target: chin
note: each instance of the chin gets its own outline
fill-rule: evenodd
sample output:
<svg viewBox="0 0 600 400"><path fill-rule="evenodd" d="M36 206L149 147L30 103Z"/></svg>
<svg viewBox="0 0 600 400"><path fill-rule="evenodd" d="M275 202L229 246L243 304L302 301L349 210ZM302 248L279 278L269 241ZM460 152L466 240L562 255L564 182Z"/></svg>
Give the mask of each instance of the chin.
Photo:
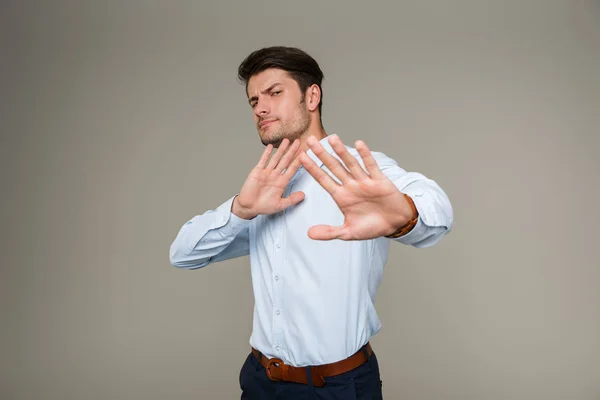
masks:
<svg viewBox="0 0 600 400"><path fill-rule="evenodd" d="M283 137L278 136L272 137L274 136L265 135L261 137L261 141L265 147L266 146L270 144L271 144L276 148L280 146L282 139L283 141Z"/></svg>
<svg viewBox="0 0 600 400"><path fill-rule="evenodd" d="M265 146L269 144L279 144L283 139L286 135L277 130L271 130L269 126L264 129L258 128L258 133L260 137L261 141Z"/></svg>

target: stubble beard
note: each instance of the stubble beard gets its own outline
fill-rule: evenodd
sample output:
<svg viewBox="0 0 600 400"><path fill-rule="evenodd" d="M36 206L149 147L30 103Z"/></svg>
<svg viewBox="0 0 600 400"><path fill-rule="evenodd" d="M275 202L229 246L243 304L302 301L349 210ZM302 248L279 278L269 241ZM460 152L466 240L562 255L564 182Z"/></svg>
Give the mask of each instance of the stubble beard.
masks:
<svg viewBox="0 0 600 400"><path fill-rule="evenodd" d="M294 120L287 124L281 126L275 131L268 133L264 136L261 135L261 141L265 147L271 143L277 149L281 143L286 137L292 144L294 140L302 138L308 131L310 126L310 119L307 113L301 112Z"/></svg>

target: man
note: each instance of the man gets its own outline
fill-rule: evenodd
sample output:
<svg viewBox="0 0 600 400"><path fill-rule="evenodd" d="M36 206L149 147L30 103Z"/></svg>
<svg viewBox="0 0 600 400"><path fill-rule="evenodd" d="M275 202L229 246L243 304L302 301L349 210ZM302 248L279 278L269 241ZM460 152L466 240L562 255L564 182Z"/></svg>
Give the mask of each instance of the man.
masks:
<svg viewBox="0 0 600 400"><path fill-rule="evenodd" d="M194 269L236 257L249 255L255 303L250 352L240 372L241 399L329 399L382 398L378 361L368 341L382 327L373 304L392 240L416 247L432 246L451 230L453 219L452 207L444 191L433 181L418 173L407 172L383 153L370 151L364 142L357 141L354 148L344 145L337 135L327 135L321 122L323 73L315 60L300 49L285 47L268 47L253 52L239 66L239 78L244 83L260 139L266 148L239 192L217 208L196 216L184 224L170 248L170 262L180 268Z"/></svg>

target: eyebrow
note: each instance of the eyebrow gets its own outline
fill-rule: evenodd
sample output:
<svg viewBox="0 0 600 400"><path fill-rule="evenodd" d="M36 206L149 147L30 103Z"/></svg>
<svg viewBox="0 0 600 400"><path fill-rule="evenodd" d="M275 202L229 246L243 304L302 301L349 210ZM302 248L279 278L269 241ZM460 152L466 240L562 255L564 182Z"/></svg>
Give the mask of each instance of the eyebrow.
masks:
<svg viewBox="0 0 600 400"><path fill-rule="evenodd" d="M280 82L276 82L269 87L260 93L264 94L271 91L272 90L278 85L282 85L281 84ZM258 100L258 96L254 96L248 99L249 104L250 103L253 101Z"/></svg>

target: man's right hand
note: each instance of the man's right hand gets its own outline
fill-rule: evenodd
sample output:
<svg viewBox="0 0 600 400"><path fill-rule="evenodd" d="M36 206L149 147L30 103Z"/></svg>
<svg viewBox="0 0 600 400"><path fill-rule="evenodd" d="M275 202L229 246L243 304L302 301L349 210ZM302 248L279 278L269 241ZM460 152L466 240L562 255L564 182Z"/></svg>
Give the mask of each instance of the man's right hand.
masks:
<svg viewBox="0 0 600 400"><path fill-rule="evenodd" d="M287 137L281 143L277 151L269 161L269 156L273 148L271 144L267 146L258 163L251 171L241 189L240 193L234 200L231 211L237 216L244 219L252 219L258 215L263 214L267 215L276 213L298 203L304 199L304 192L294 192L286 198L282 197L289 182L300 166L298 150L300 143L296 139L290 147Z"/></svg>

